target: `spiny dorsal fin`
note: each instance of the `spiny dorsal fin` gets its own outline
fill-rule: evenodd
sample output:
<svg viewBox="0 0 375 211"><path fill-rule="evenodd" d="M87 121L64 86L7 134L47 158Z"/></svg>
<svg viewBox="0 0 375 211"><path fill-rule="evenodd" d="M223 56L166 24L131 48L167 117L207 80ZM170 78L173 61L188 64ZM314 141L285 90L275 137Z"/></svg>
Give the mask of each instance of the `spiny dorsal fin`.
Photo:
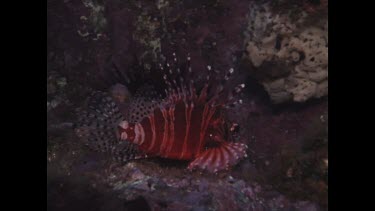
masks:
<svg viewBox="0 0 375 211"><path fill-rule="evenodd" d="M165 61L165 65L159 64L160 69L164 74L163 78L167 87L165 91L169 102L173 103L177 100L183 99L184 101L188 100L192 100L199 104L208 103L212 106L220 106L227 107L231 105L235 105L241 102L237 97L244 87L244 84L240 84L233 88L233 85L229 82L234 73L234 69L231 68L223 73L223 72L216 70L213 66L209 65L206 66L206 71L198 73L203 74L203 81L196 81L197 75L193 73L198 71L191 70L190 61L190 57L188 54L185 64L179 64L175 53L173 53L173 58L172 62ZM202 87L198 89L199 83L203 83Z"/></svg>

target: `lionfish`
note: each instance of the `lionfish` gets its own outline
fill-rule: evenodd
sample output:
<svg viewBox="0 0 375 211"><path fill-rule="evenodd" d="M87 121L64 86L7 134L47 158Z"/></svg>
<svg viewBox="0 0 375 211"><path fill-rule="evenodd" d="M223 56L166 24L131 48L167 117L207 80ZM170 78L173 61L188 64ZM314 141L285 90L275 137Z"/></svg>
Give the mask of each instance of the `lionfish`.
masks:
<svg viewBox="0 0 375 211"><path fill-rule="evenodd" d="M211 66L207 66L203 83L199 84L194 78L190 63L191 59L189 55L183 65L178 65L176 54L173 52L173 60L171 64L166 61L164 65L159 64L158 71L162 80L153 79L157 82L162 81L164 86L163 93L158 92L153 86L147 85L137 91L125 113L120 109L117 101L107 93L98 91L94 92L88 100L88 109L80 112L79 126L76 130L77 134L92 148L109 154L118 161L125 162L136 159L151 157L158 157L191 161L187 168L190 170L199 169L215 173L235 165L242 159L247 156L246 152L247 146L242 143L234 142L232 133L233 127L229 125L224 110L238 103L243 103L236 97L246 85L240 84L231 89L226 87L227 82L234 71L232 67L218 81L213 77L220 75Z"/></svg>

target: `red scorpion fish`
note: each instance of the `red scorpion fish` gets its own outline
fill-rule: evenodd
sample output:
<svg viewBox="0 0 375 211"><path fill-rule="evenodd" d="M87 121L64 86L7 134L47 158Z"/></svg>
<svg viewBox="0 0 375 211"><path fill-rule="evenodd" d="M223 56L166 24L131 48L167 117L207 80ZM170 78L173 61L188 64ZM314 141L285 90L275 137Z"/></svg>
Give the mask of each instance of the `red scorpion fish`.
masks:
<svg viewBox="0 0 375 211"><path fill-rule="evenodd" d="M190 65L190 57L188 57L184 68L179 69L176 57L174 53L174 64L158 65L166 86L164 98L151 87L147 87L139 90L133 99L126 115L122 112L113 98L103 92L95 92L88 101L89 109L80 113L80 127L76 130L77 134L85 140L88 145L95 149L109 153L118 160L123 161L148 157L160 157L172 159L192 161L188 166L188 170L199 169L215 173L235 165L243 158L247 157L245 144L233 142L230 128L225 117L225 111L228 107L242 101L236 99L237 94L245 87L243 83L230 90L224 86L233 72L232 68L226 73L223 82L215 81L212 76L219 75L207 65L207 74L203 86L198 89L197 83L192 80L192 71ZM182 69L189 75L182 78Z"/></svg>

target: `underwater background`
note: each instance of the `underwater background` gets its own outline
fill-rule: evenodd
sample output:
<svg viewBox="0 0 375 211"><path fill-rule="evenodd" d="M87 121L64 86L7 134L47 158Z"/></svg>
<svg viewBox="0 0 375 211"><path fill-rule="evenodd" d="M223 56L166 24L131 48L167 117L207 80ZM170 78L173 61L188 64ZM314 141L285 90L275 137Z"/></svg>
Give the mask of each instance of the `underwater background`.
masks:
<svg viewBox="0 0 375 211"><path fill-rule="evenodd" d="M175 1L153 0L47 0L47 210L265 210L328 210L328 0L276 0L272 1L248 0L198 0ZM135 160L122 165L115 165L105 155L91 150L82 144L74 131L78 117L77 113L91 93L98 90L114 94L116 84L124 84L127 91L120 94L125 101L131 101L135 91L143 83L142 78L150 72L153 65L158 64L175 51L179 59L183 60L190 55L192 69L198 76L209 65L220 71L226 71L231 68L235 70L234 79L247 85L241 94L241 104L236 105L227 116L238 125L236 137L248 145L247 157L229 170L215 174L198 171L185 171L189 162L158 158Z"/></svg>

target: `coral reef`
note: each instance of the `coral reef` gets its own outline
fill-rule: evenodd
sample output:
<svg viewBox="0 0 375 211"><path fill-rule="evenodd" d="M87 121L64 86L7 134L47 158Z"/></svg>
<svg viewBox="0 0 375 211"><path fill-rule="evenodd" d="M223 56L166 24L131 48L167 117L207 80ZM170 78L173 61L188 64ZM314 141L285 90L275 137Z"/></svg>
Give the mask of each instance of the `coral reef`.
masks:
<svg viewBox="0 0 375 211"><path fill-rule="evenodd" d="M246 44L247 56L255 68L255 74L264 76L259 76L259 80L263 84L271 99L275 103L281 103L289 101L300 102L304 102L309 99L322 97L328 95L328 21L326 16L320 16L315 22L311 23L311 19L307 13L301 10L292 17L290 13L276 13L272 12L271 3L257 4L255 3L250 5L249 21Z"/></svg>
<svg viewBox="0 0 375 211"><path fill-rule="evenodd" d="M82 2L85 7L89 10L89 14L87 18L85 15L80 16L81 23L80 26L81 26L77 31L78 34L82 37L86 37L90 36L93 40L96 40L103 36L102 32L103 33L108 23L107 24L107 20L105 17L104 10L105 12L104 4L99 2L100 1L87 0L83 0Z"/></svg>
<svg viewBox="0 0 375 211"><path fill-rule="evenodd" d="M109 182L114 189L119 192L120 197L128 201L132 201L142 197L144 198L151 210L157 210L161 209L168 210L250 210L293 209L300 210L301 205L307 204L303 201L293 202L283 195L276 191L270 191L255 182L250 183L243 180L227 174L221 174L217 176L205 175L193 175L193 177L175 172L182 170L174 167L164 168L163 172L157 171L153 171L149 165L154 165L151 163L138 163L130 163L109 175ZM124 176L118 179L118 175ZM316 206L310 203L310 206Z"/></svg>
<svg viewBox="0 0 375 211"><path fill-rule="evenodd" d="M235 210L327 210L327 141L327 87L328 83L327 58L327 34L326 1L315 2L306 0L255 1L234 0L230 1L207 0L199 1L132 1L48 0L47 5L47 133L47 210ZM237 139L244 140L249 147L249 156L230 171L211 174L189 173L186 169L188 163L161 159L142 160L116 166L103 155L87 150L73 134L76 109L85 103L86 98L92 90L110 90L111 95L127 110L127 103L133 94L133 87L114 84L123 82L127 73L137 71L134 64L147 68L154 62L164 57L159 53L170 54L174 51L191 55L193 69L200 71L199 67L211 64L215 69L226 71L231 67L243 77L249 77L242 97L243 103L233 108L227 117L238 124ZM278 104L285 102L304 102L299 104Z"/></svg>
<svg viewBox="0 0 375 211"><path fill-rule="evenodd" d="M67 82L65 77L59 77L58 73L54 72L50 72L50 73L47 77L47 112L55 108L65 101L67 100L64 92Z"/></svg>

